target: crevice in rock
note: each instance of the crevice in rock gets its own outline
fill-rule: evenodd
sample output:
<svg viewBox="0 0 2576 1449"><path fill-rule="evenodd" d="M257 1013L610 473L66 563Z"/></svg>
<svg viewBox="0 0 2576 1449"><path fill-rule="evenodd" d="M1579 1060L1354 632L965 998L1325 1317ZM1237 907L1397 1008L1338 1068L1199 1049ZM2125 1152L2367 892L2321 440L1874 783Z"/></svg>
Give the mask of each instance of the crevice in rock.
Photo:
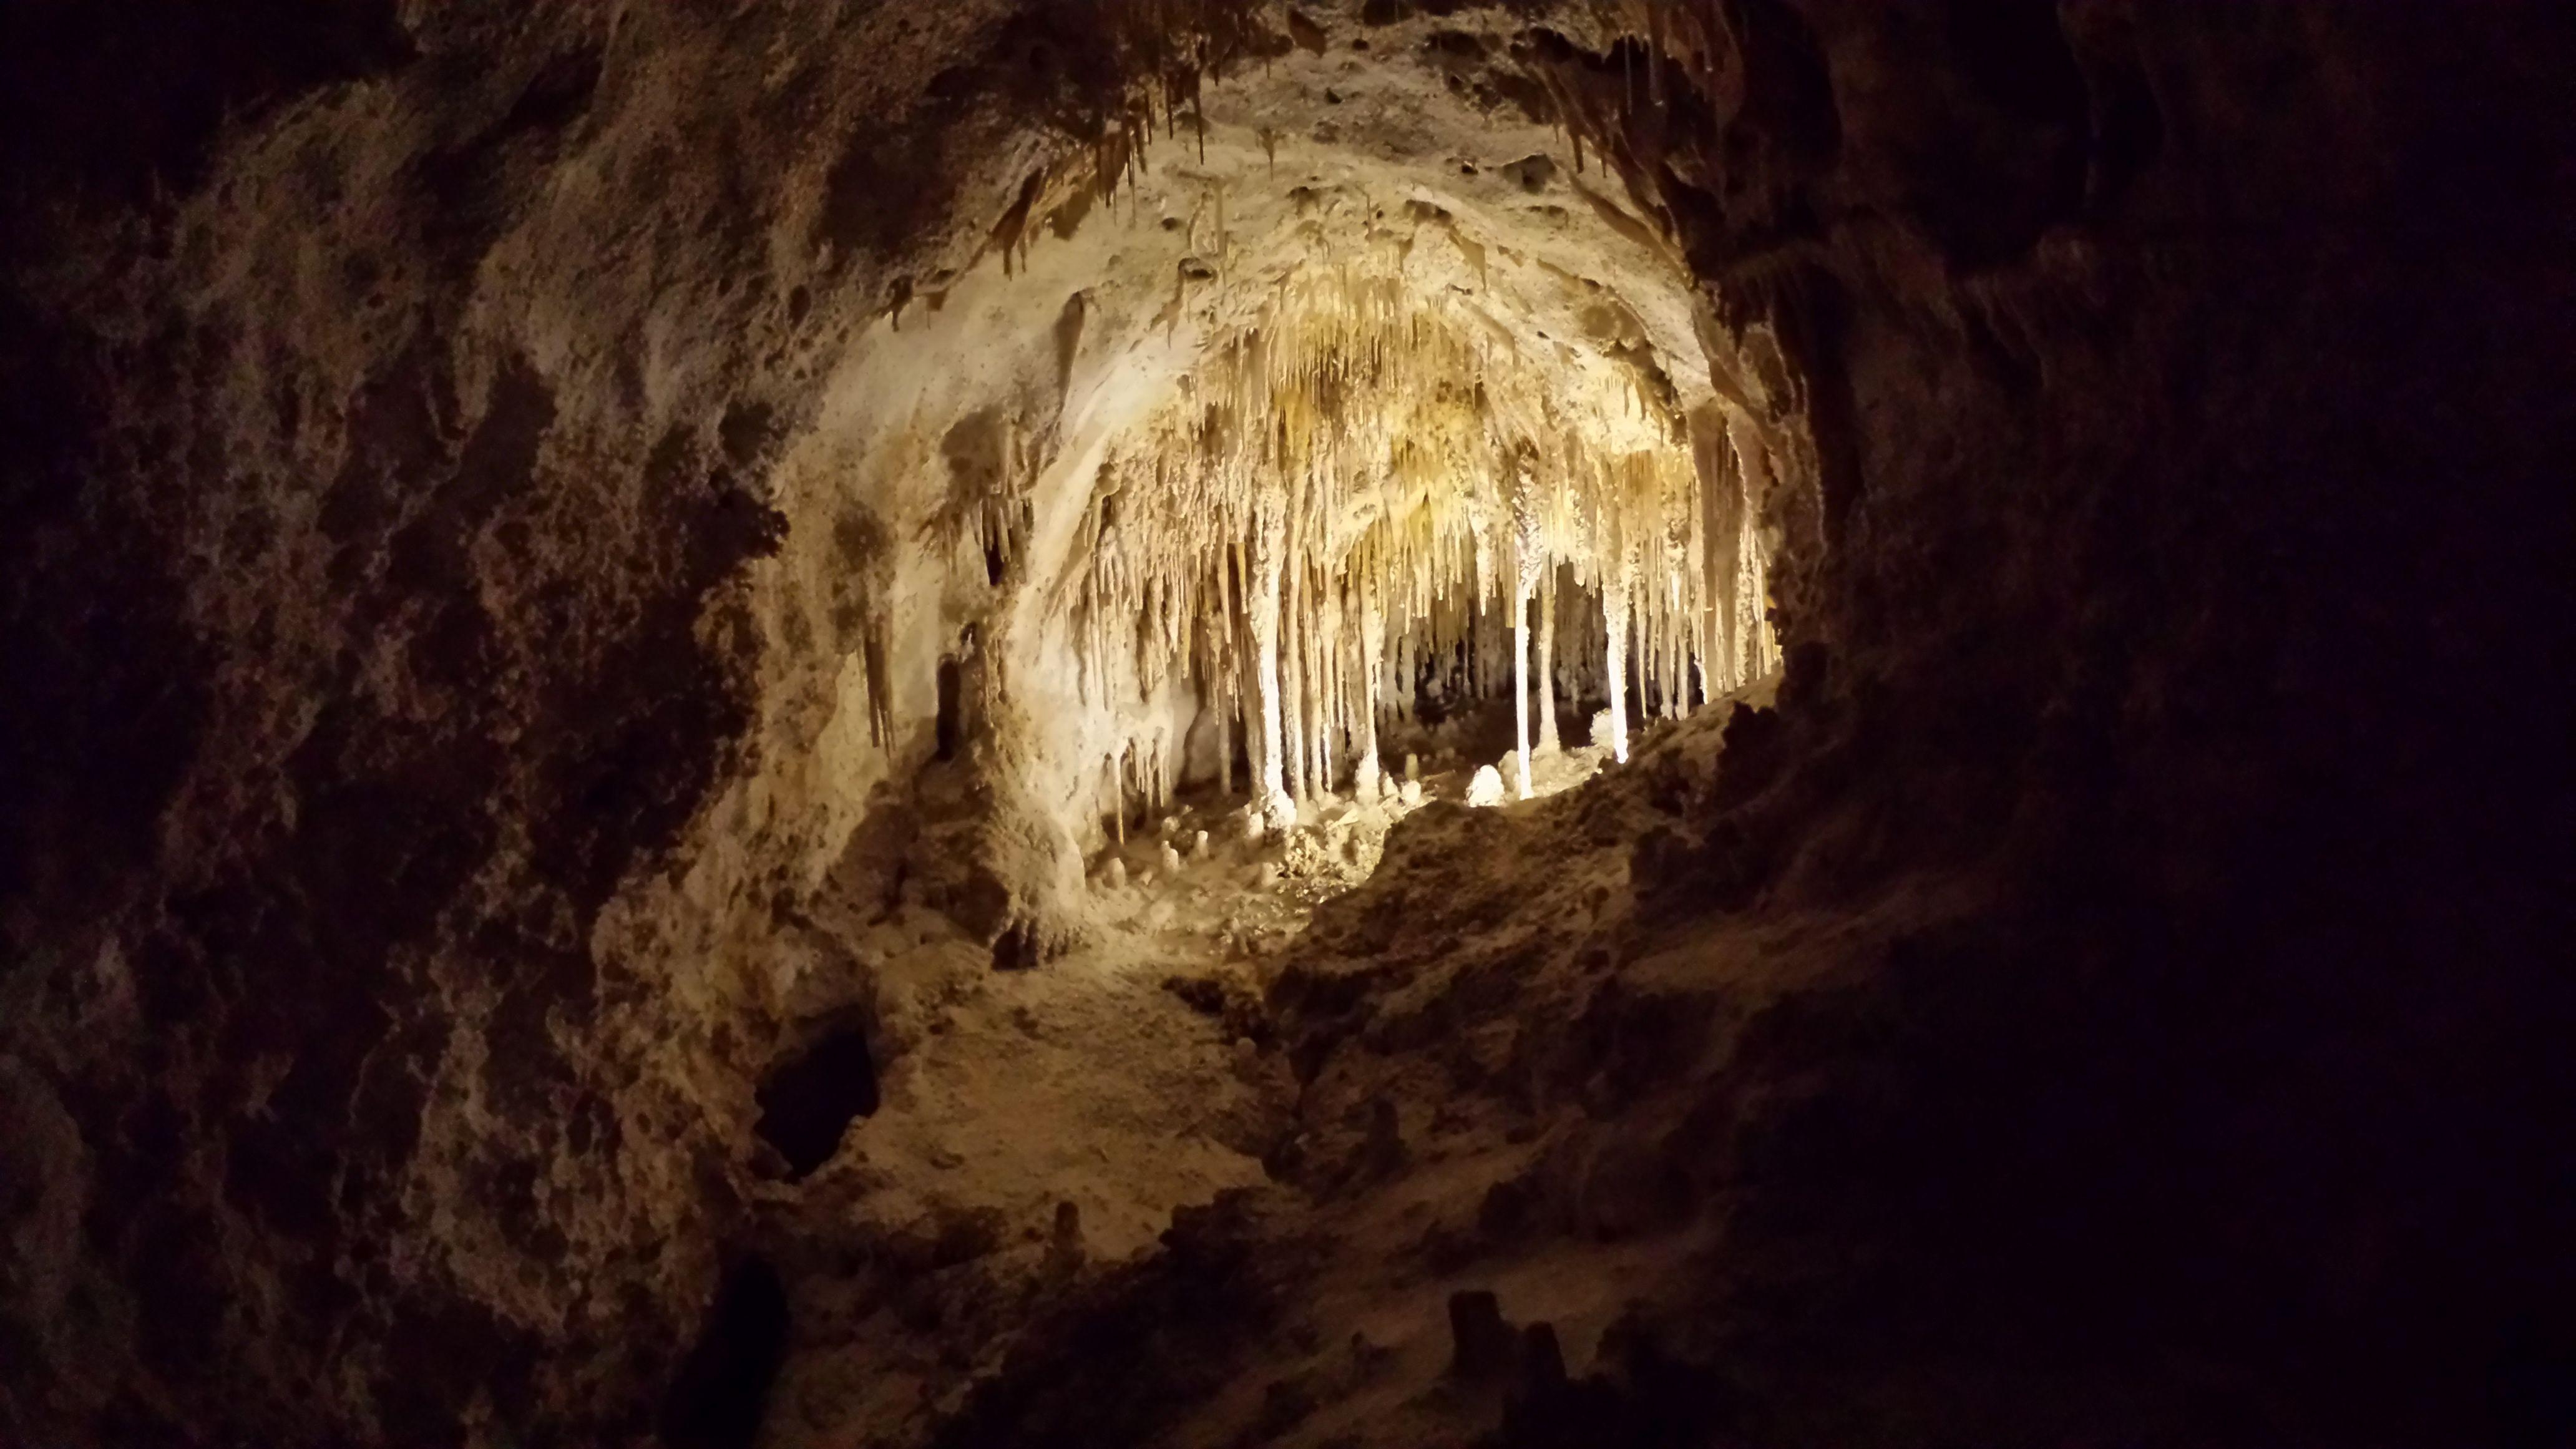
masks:
<svg viewBox="0 0 2576 1449"><path fill-rule="evenodd" d="M750 1449L758 1440L771 1392L784 1358L791 1321L787 1292L774 1266L758 1256L743 1256L726 1268L698 1335L666 1394L658 1426L665 1449Z"/></svg>
<svg viewBox="0 0 2576 1449"><path fill-rule="evenodd" d="M880 1098L876 1064L869 1045L869 1033L863 1021L843 1020L770 1073L756 1094L761 1113L755 1130L788 1162L790 1181L806 1177L832 1159L851 1122L876 1113Z"/></svg>

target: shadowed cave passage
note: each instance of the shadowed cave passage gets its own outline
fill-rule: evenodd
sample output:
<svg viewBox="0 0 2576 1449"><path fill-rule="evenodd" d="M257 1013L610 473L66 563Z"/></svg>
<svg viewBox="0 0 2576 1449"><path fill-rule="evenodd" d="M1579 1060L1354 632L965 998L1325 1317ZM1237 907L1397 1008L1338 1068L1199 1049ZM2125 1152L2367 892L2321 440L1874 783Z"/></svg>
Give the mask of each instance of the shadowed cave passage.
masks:
<svg viewBox="0 0 2576 1449"><path fill-rule="evenodd" d="M0 1443L1398 1448L1402 1446L2565 1445L2576 1432L2576 1076L2566 711L2548 664L2567 653L2575 35L2544 0L2148 4L2141 0L1047 0L253 7L227 28L169 0L0 11Z"/></svg>

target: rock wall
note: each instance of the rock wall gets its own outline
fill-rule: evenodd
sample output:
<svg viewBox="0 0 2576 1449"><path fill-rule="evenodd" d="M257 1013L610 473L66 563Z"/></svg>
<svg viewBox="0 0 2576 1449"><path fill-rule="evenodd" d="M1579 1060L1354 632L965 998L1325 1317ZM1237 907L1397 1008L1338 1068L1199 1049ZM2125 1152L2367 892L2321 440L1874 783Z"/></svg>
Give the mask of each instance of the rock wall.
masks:
<svg viewBox="0 0 2576 1449"><path fill-rule="evenodd" d="M1195 6L1166 45L1121 7L478 6L208 30L184 5L11 19L8 289L0 324L5 689L0 689L0 1173L9 1183L0 1430L29 1440L493 1442L538 1423L570 1443L638 1437L712 1287L752 1145L753 1085L825 971L792 916L886 785L936 748L936 669L985 561L889 528L896 495L833 476L833 382L859 340L990 253L1033 172L1091 156L1130 81L1306 45L1296 23ZM1858 1295L1924 1344L1973 1284L1999 1336L2041 1336L2113 1300L2103 1344L2215 1345L2303 1384L2440 1382L2418 1414L2484 1402L2509 1432L2569 1302L2563 980L2565 716L2547 666L2563 652L2568 204L2565 24L2546 5L2202 7L1736 0L1620 20L1538 14L1455 83L1583 135L1694 273L1739 477L1758 477L1790 682L1644 876L1656 910L1845 910L1935 874L1973 879L1976 910L1856 969L1903 1028L1857 1061L1905 1091L1834 1099L1804 1128L1840 1145L1787 1163L1776 1201L1863 1203L1796 1244L1890 1265ZM2339 1411L2423 1437L2366 1392Z"/></svg>
<svg viewBox="0 0 2576 1449"><path fill-rule="evenodd" d="M761 728L831 680L841 654L786 644L770 578L788 527L773 472L845 347L903 287L899 266L957 265L979 242L950 222L1001 210L1033 143L1064 148L1124 101L1116 33L956 6L925 12L474 6L311 29L299 14L209 44L192 11L14 17L9 243L4 867L9 1177L33 1195L10 1206L5 1434L30 1441L441 1443L538 1425L572 1443L637 1435L707 1296L752 1146L753 1091L814 952L779 915L809 871L810 841L767 828L775 789L804 827L826 789L762 756L796 731ZM795 531L851 556L852 592L882 546L861 517L821 515ZM929 752L927 688L886 748L899 760Z"/></svg>

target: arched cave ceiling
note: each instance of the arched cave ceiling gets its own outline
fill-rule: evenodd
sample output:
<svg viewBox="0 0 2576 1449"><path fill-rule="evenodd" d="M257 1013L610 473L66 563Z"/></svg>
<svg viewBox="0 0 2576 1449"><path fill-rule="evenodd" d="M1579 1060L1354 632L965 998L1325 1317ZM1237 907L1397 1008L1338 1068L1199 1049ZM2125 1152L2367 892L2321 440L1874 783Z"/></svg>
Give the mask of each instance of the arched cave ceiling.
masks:
<svg viewBox="0 0 2576 1449"><path fill-rule="evenodd" d="M291 4L13 5L0 31L0 1275L0 1438L40 1443L651 1443L707 1320L772 1333L777 1299L880 1270L930 1377L901 1432L952 1445L1326 1436L1316 1403L1407 1392L1366 1434L1498 1441L2015 1442L2170 1425L2177 1443L2552 1443L2563 1437L2569 1155L2565 653L2572 60L2561 5L2034 3L1057 0ZM979 980L1039 955L1084 886L1076 838L1099 762L1123 741L1176 738L1192 698L1103 687L1096 609L1203 535L1176 478L1227 476L1224 449L1178 441L1296 337L1397 338L1490 397L1426 476L1499 478L1554 408L1607 453L1677 457L1702 498L1687 607L1732 601L1730 669L1788 659L1776 705L1689 732L1556 811L1437 814L1254 990L1214 995L1281 1101L1253 1185L1097 1279L977 1277L1048 1250L974 1220L860 1232L851 1161L789 1184L758 1157L763 1074L835 1043L897 1076L935 1011L882 970L901 943L850 906L894 879L951 907ZM1511 1394L1450 1395L1442 1293L1532 1262L1557 1282L1619 1287L1561 1383L1535 1348ZM1390 1236L1347 1229L1419 1187L1455 1120L1519 1154ZM1002 750L932 765L945 659ZM1348 1332L1392 1284L1430 1328L1392 1360Z"/></svg>

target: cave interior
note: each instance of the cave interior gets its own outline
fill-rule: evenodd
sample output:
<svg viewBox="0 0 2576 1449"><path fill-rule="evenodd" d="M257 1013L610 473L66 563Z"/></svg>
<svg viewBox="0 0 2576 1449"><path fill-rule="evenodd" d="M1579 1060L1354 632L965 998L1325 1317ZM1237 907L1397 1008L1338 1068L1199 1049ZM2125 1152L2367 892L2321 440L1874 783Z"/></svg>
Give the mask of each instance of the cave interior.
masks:
<svg viewBox="0 0 2576 1449"><path fill-rule="evenodd" d="M35 1445L1308 1446L2576 1445L2576 986L2570 940L2568 457L2576 454L2576 27L2544 0L2156 4L2140 0L726 0L84 6L41 0L0 29L0 1442Z"/></svg>

